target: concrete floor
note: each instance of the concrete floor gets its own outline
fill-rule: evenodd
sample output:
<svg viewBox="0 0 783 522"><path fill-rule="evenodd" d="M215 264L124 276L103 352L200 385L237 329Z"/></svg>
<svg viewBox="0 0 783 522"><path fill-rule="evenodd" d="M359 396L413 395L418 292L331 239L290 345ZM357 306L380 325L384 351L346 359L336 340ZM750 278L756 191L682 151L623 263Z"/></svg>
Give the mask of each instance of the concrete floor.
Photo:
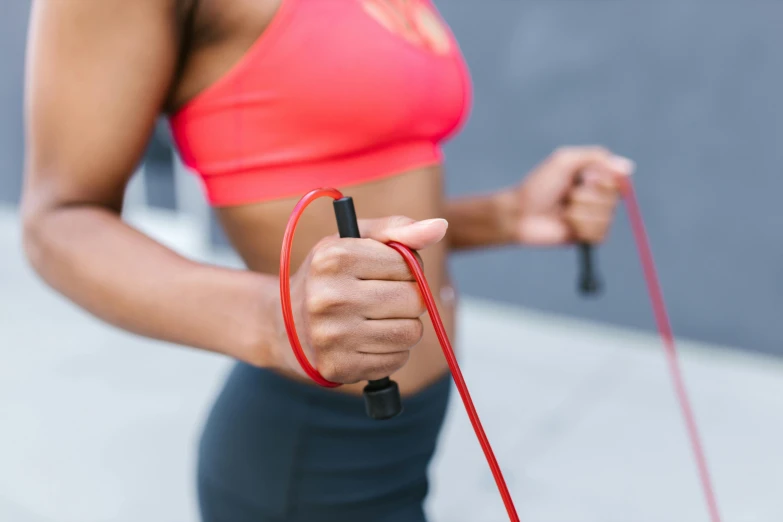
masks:
<svg viewBox="0 0 783 522"><path fill-rule="evenodd" d="M0 522L195 522L197 518L192 488L193 448L206 407L218 388L229 361L221 358L130 336L97 322L43 286L26 266L20 253L18 223L12 211L0 209ZM465 375L524 522L699 522L708 520L685 434L657 339L647 335L464 298L459 338ZM680 342L684 368L711 465L724 522L778 522L783 520L783 453L778 448L783 437L783 365L781 361L694 343ZM456 393L432 469L433 490L427 506L434 522L489 522L505 520L502 504ZM205 256L187 223L147 213L134 221L144 228L154 226L161 240L194 257Z"/></svg>

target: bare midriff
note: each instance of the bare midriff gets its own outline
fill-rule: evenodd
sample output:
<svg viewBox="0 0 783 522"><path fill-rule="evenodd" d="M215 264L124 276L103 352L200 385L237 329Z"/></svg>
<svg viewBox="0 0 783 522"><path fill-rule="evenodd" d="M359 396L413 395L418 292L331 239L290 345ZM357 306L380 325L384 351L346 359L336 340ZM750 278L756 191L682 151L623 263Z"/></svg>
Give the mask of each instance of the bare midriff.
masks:
<svg viewBox="0 0 783 522"><path fill-rule="evenodd" d="M418 220L442 217L443 196L441 170L438 165L415 170L378 181L341 189L344 195L353 197L359 220L402 215ZM216 209L220 220L234 248L250 270L277 276L279 272L280 255L284 232L292 210L299 198L293 198L254 204ZM426 314L421 317L424 327L423 339L412 350L408 363L392 377L399 383L402 395L415 393L442 376L448 368L429 318ZM323 237L338 234L331 199L323 198L311 203L297 225L291 257L292 274L305 259L313 246ZM437 302L440 313L452 339L454 330L454 313L455 299L447 268L448 246L443 242L420 252L428 282ZM337 389L349 393L361 393L364 383L343 386ZM285 372L295 378L304 378Z"/></svg>
<svg viewBox="0 0 783 522"><path fill-rule="evenodd" d="M228 2L217 0L201 0L194 24L195 40L203 42L189 51L182 74L172 89L169 105L171 111L189 101L225 74L263 34L281 4L281 0L235 0ZM350 187L334 187L353 198L359 220L399 215L406 216L417 220L443 217L442 169L440 165L432 165ZM293 208L303 193L295 197L234 206L219 207L215 209L232 246L250 270L277 277L284 231ZM408 363L392 377L398 382L403 395L415 393L445 374L448 368L429 318L426 314L421 318L424 325L424 337L412 350ZM326 236L337 234L336 222L330 198L321 198L309 206L297 226L291 258L291 273L295 272L315 244ZM447 268L447 246L445 241L420 252L426 276L449 334L453 339L455 294L451 286ZM338 391L360 394L365 383L341 386ZM307 380L292 371L280 370L294 378ZM211 36L199 37L202 32Z"/></svg>

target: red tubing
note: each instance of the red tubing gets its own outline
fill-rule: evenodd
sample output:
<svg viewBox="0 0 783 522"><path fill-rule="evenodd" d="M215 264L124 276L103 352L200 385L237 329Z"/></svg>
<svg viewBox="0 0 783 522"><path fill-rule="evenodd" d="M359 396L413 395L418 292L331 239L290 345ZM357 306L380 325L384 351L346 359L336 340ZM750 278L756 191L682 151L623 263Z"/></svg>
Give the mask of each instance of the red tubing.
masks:
<svg viewBox="0 0 783 522"><path fill-rule="evenodd" d="M511 522L520 522L500 468L483 428L463 377L445 328L438 312L435 300L429 287L422 269L412 251L404 245L390 241L389 246L401 254L415 277L458 390L496 482ZM322 386L335 387L340 385L324 378L309 362L301 346L296 332L291 304L289 285L289 260L295 227L306 206L319 197L328 196L338 200L344 196L336 189L317 189L304 196L294 208L285 232L281 255L280 276L280 290L285 324L291 345L301 366L310 378Z"/></svg>
<svg viewBox="0 0 783 522"><path fill-rule="evenodd" d="M311 365L302 347L296 330L290 295L290 257L296 225L307 206L314 200L320 197L329 196L337 200L344 196L336 189L323 188L312 191L304 196L297 204L293 210L285 231L280 261L280 295L284 322L291 346L298 361L305 372L313 381L322 386L332 388L340 386L340 384L327 380Z"/></svg>
<svg viewBox="0 0 783 522"><path fill-rule="evenodd" d="M694 416L683 381L671 329L638 204L631 184L628 180L623 185L622 190L636 241L659 331L664 344L676 394L684 417L710 514L711 522L721 522ZM402 244L391 242L387 245L395 249L403 258L415 277L442 348L456 386L492 473L511 522L519 522L519 518L498 463L481 423L442 321L439 315L435 301L422 269L412 251ZM295 228L305 208L315 199L326 196L339 199L344 196L336 189L325 188L315 190L304 196L294 208L285 232L281 255L280 274L280 291L285 325L292 348L302 368L313 381L324 387L341 386L324 378L309 362L299 341L295 327L290 295L290 256Z"/></svg>
<svg viewBox="0 0 783 522"><path fill-rule="evenodd" d="M695 418L685 386L679 362L672 329L668 316L647 235L633 186L629 180L622 187L625 202L646 281L651 302L660 336L663 343L670 372L681 411L684 418L693 453L697 465L702 488L706 500L711 522L721 522L717 504Z"/></svg>
<svg viewBox="0 0 783 522"><path fill-rule="evenodd" d="M437 309L435 301L424 275L423 271L409 247L391 241L388 245L400 253L413 273L424 298L426 306L450 369L457 389L461 397L467 413L488 463L511 521L519 522L518 516L500 468L483 428L457 361L456 357Z"/></svg>

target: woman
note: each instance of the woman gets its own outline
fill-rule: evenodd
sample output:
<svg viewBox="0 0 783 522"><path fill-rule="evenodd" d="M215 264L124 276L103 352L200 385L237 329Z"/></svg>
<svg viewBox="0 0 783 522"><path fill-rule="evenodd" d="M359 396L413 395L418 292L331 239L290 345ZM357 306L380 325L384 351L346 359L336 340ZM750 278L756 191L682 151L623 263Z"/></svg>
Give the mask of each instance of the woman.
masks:
<svg viewBox="0 0 783 522"><path fill-rule="evenodd" d="M212 411L201 442L197 486L204 521L423 521L428 470L450 389L447 367L406 264L385 242L393 239L419 251L448 330L454 332L454 297L445 261L452 251L508 245L562 245L576 240L600 242L607 234L617 197L617 178L631 172L632 163L598 147L560 149L515 186L487 195L448 200L443 195L440 145L465 123L470 105L470 80L457 43L428 0L40 0L33 3L28 54L26 183L23 197L24 245L32 266L48 284L97 317L135 334L223 354L238 361ZM203 180L205 192L248 270L211 267L185 259L125 224L120 217L124 191L160 114L168 115L181 157ZM326 378L346 385L333 391L308 383L294 357L281 322L277 272L283 229L297 199L320 185L336 187L355 198L363 239L337 239L330 202L320 199L301 219L292 259L292 295L300 333L312 361ZM360 395L364 381L389 375L399 383L406 409L403 415L383 423L366 418Z"/></svg>

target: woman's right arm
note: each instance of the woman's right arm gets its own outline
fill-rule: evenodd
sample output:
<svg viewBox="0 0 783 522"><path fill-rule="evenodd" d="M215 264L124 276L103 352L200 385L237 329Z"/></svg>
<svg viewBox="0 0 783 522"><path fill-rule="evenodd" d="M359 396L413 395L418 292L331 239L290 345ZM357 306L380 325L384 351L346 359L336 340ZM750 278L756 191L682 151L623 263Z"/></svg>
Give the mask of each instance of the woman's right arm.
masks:
<svg viewBox="0 0 783 522"><path fill-rule="evenodd" d="M25 251L34 269L49 285L100 319L139 335L235 356L265 366L277 329L268 318L275 317L277 280L269 276L199 264L177 254L124 223L119 216L126 184L139 162L170 89L179 52L175 0L36 0L32 5L27 62L26 95L26 166L22 206Z"/></svg>
<svg viewBox="0 0 783 522"><path fill-rule="evenodd" d="M182 257L122 222L120 214L126 184L139 162L172 83L178 52L175 0L36 0L33 4L26 89L26 121L27 143L23 210L25 250L34 268L49 285L102 320L142 336L223 353L259 366L275 366L299 370L282 328L277 278L250 272L203 265ZM421 340L423 304L409 269L398 253L381 243L394 240L419 250L440 241L446 233L446 221L414 222L408 218L394 217L360 223L364 239L326 238L315 247L291 280L292 298L301 337L316 366L327 379L347 383L388 376L406 363L411 348Z"/></svg>

